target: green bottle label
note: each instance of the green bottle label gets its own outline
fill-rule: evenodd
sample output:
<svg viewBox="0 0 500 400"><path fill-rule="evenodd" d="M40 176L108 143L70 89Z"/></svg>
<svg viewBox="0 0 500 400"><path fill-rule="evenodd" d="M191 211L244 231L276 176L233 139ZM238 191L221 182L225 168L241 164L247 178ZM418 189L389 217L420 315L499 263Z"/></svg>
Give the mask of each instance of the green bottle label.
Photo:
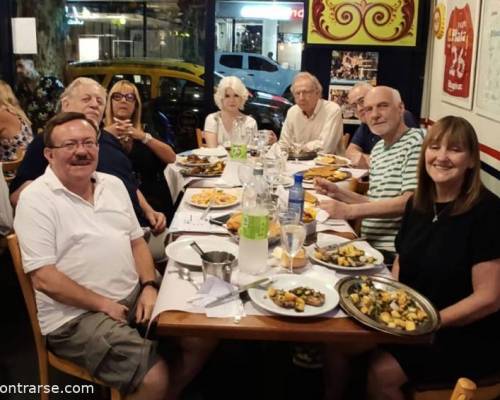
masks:
<svg viewBox="0 0 500 400"><path fill-rule="evenodd" d="M247 158L247 145L245 144L232 144L230 151L230 156L232 160L246 160Z"/></svg>
<svg viewBox="0 0 500 400"><path fill-rule="evenodd" d="M268 216L264 214L255 215L249 214L244 213L242 223L240 230L240 235L248 239L259 240L268 238L269 223Z"/></svg>

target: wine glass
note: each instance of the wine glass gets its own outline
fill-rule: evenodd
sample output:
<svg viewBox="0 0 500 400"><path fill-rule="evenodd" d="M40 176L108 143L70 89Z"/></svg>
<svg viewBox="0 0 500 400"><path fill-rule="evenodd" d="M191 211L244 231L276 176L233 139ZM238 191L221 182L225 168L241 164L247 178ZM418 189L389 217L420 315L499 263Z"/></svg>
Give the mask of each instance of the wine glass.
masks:
<svg viewBox="0 0 500 400"><path fill-rule="evenodd" d="M263 161L264 172L264 176L265 180L269 183L271 191L272 192L275 184L279 178L280 168L279 161L275 158L266 157Z"/></svg>
<svg viewBox="0 0 500 400"><path fill-rule="evenodd" d="M280 178L283 177L283 181L286 175L287 161L288 161L289 153L289 148L285 145L280 145L278 149L278 152L280 160Z"/></svg>
<svg viewBox="0 0 500 400"><path fill-rule="evenodd" d="M293 259L297 254L302 247L306 236L306 231L303 223L299 222L294 223L286 223L283 225L281 225L281 242L283 249L287 252L289 259L290 264L289 268L289 272L293 275Z"/></svg>

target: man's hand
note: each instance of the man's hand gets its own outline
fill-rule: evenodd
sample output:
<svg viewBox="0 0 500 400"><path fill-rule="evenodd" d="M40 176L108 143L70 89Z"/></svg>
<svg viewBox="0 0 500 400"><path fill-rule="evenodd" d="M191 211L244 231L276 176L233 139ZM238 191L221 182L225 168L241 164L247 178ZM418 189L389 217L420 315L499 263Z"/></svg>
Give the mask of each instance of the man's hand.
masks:
<svg viewBox="0 0 500 400"><path fill-rule="evenodd" d="M314 189L319 193L334 198L335 194L338 190L338 186L334 183L327 180L323 178L315 178L314 181Z"/></svg>
<svg viewBox="0 0 500 400"><path fill-rule="evenodd" d="M111 300L107 301L106 302L101 311L106 314L114 320L123 322L127 322L127 316L129 309L124 305L118 303Z"/></svg>
<svg viewBox="0 0 500 400"><path fill-rule="evenodd" d="M148 220L150 224L152 233L156 235L161 233L165 230L166 226L166 218L164 214L160 212L154 211L156 210L152 210L148 212L147 211L145 216Z"/></svg>
<svg viewBox="0 0 500 400"><path fill-rule="evenodd" d="M142 291L137 303L136 313L135 317L137 324L143 324L149 321L151 317L154 306L158 295L157 290L153 287L149 286L145 286Z"/></svg>
<svg viewBox="0 0 500 400"><path fill-rule="evenodd" d="M345 220L354 219L352 213L352 206L343 202L332 199L326 200L320 202L319 206L323 209L328 212L330 218L337 219L343 219Z"/></svg>

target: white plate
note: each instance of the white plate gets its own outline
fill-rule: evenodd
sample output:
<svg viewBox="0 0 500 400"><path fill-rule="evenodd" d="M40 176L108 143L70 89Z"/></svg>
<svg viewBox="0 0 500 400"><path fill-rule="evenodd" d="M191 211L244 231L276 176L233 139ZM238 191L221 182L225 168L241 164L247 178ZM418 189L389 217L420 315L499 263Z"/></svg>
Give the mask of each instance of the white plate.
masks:
<svg viewBox="0 0 500 400"><path fill-rule="evenodd" d="M325 302L323 306L317 307L306 305L303 312L298 312L293 309L288 309L280 307L267 297L267 289L256 288L252 288L247 291L252 301L260 307L275 314L294 317L308 317L320 315L330 311L338 305L339 301L339 296L332 283L326 283L310 277L300 275L284 274L273 276L272 286L278 289L289 290L300 286L304 286L322 292L325 296Z"/></svg>
<svg viewBox="0 0 500 400"><path fill-rule="evenodd" d="M230 203L224 204L212 204L211 209L219 209L231 207L238 204L240 201L241 195L241 191L237 189L233 190L229 189L223 189L225 193L227 193L235 196L236 200ZM212 190L210 189L202 189L195 191L191 194L189 199L186 199L186 203L192 206L205 209L209 205L203 205L192 202L192 196L201 192L205 190Z"/></svg>
<svg viewBox="0 0 500 400"><path fill-rule="evenodd" d="M204 163L197 163L189 162L187 158L187 156L177 156L176 159L176 163L180 165L189 167L204 166L208 166L215 163L218 159L214 157L210 157L208 158L208 162Z"/></svg>
<svg viewBox="0 0 500 400"><path fill-rule="evenodd" d="M224 238L206 237L199 236L201 237L191 238L179 239L171 243L166 247L165 252L168 257L179 263L187 265L201 267L202 262L200 257L190 245L191 242L196 241L203 251L207 252L210 251L219 251L223 250L233 254L237 259L238 255L238 245Z"/></svg>
<svg viewBox="0 0 500 400"><path fill-rule="evenodd" d="M347 166L351 163L350 159L340 156L333 155L341 162L339 163L329 163L321 161L321 158L327 156L332 156L329 154L325 154L315 158L314 160L317 165L330 166L346 167Z"/></svg>
<svg viewBox="0 0 500 400"><path fill-rule="evenodd" d="M199 156L207 156L224 157L228 154L224 147L220 146L219 146L215 148L198 148L193 150L192 153Z"/></svg>
<svg viewBox="0 0 500 400"><path fill-rule="evenodd" d="M364 250L366 255L376 258L375 264L368 264L363 266L357 267L348 267L326 262L315 257L315 251L314 246L310 246L307 251L309 257L314 262L342 272L354 272L370 270L380 268L384 265L383 263L384 259L383 255L377 250L372 247L368 242L364 241L360 241L358 242L354 242L353 245L362 250Z"/></svg>

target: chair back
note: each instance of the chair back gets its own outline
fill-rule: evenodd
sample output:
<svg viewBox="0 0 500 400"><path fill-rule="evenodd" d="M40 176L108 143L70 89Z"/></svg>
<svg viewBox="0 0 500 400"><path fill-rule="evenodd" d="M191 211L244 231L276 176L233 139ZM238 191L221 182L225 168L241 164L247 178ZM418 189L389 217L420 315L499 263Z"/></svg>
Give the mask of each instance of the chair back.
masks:
<svg viewBox="0 0 500 400"><path fill-rule="evenodd" d="M196 136L197 144L198 148L206 147L206 144L204 138L202 129L196 128Z"/></svg>

